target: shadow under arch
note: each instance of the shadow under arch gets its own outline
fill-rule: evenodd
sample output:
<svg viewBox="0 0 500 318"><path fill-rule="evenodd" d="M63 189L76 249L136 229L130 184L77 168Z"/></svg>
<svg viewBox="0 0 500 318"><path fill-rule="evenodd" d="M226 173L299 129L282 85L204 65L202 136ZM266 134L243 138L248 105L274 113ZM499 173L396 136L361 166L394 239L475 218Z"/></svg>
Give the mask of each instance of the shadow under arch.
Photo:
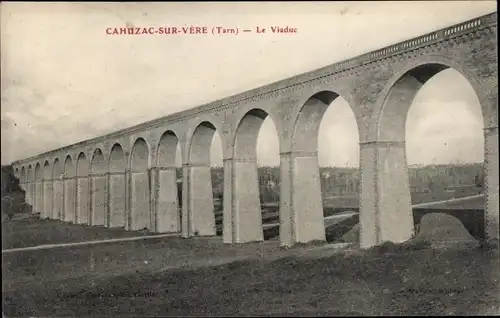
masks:
<svg viewBox="0 0 500 318"><path fill-rule="evenodd" d="M53 180L62 180L63 175L63 171L64 172L60 162L59 158L55 158L54 161L52 168L52 172L53 174L52 176Z"/></svg>
<svg viewBox="0 0 500 318"><path fill-rule="evenodd" d="M157 148L157 154L155 159L157 170L157 183L158 187L157 191L158 195L156 202L156 227L155 231L159 233L177 233L181 231L182 214L179 208L179 201L182 201L181 188L177 181L177 165L178 151L180 152L180 145L178 136L171 130L166 130L161 136ZM181 160L182 163L182 153L180 153Z"/></svg>
<svg viewBox="0 0 500 318"><path fill-rule="evenodd" d="M107 167L103 153L101 149L97 147L92 155L91 164L91 191L92 195L91 202L91 216L90 220L92 226L107 226L108 217L107 216L106 187L107 178L105 174L107 170Z"/></svg>
<svg viewBox="0 0 500 318"><path fill-rule="evenodd" d="M410 238L414 233L414 220L411 202L411 193L406 151L406 129L407 117L415 97L425 83L436 75L447 69L453 69L471 85L479 102L484 124L497 121L491 118L491 105L485 103L487 99L478 81L470 71L446 59L438 59L431 57L426 60L409 65L391 79L385 91L385 97L379 109L376 130L376 159L374 168L376 173L374 194L376 202L376 217L379 224L372 230L373 234L366 234L367 238L363 237L365 231L361 231L361 242L363 246L370 240L368 236L372 235L377 242L387 241L402 242ZM362 229L364 223L368 227L367 216L362 213L360 216ZM498 221L495 229L498 233ZM487 152L485 148L485 157Z"/></svg>
<svg viewBox="0 0 500 318"><path fill-rule="evenodd" d="M134 142L132 147L130 156L129 161L129 166L132 172L142 172L148 170L150 166L150 147L147 141L142 137L138 137Z"/></svg>
<svg viewBox="0 0 500 318"><path fill-rule="evenodd" d="M47 160L44 162L43 177L46 180L50 180L52 177L51 169L50 164L51 163Z"/></svg>
<svg viewBox="0 0 500 318"><path fill-rule="evenodd" d="M34 180L34 173L31 163L29 166L28 164L27 173L27 182L33 182Z"/></svg>
<svg viewBox="0 0 500 318"><path fill-rule="evenodd" d="M187 198L187 206L182 208L188 212L183 214L183 232L187 232L188 235L213 236L217 235L213 193L213 188L211 164L211 150L212 142L217 131L216 126L208 121L201 121L194 130L188 145L188 154L187 158L188 166L188 170L182 172L187 174L187 184L183 186L182 195Z"/></svg>
<svg viewBox="0 0 500 318"><path fill-rule="evenodd" d="M227 230L232 230L232 242L237 243L243 243L257 241L262 241L266 238L274 236L276 231L273 228L263 227L263 216L261 208L261 203L262 195L260 191L257 155L257 144L260 131L265 119L270 118L275 123L271 115L267 112L260 108L253 108L244 113L237 123L232 146L233 152L233 165L231 170L233 182L233 185L231 202L234 224L227 224ZM278 135L278 142L282 142L276 130L274 134ZM281 145L277 148L280 149Z"/></svg>
<svg viewBox="0 0 500 318"><path fill-rule="evenodd" d="M21 169L20 175L19 180L20 178L20 182L23 186L24 191L25 189L25 185L24 185L26 182L26 170L24 166L22 166Z"/></svg>
<svg viewBox="0 0 500 318"><path fill-rule="evenodd" d="M52 169L53 189L53 202L52 217L55 219L62 219L63 215L62 216L64 204L64 191L63 172L63 168L60 161L57 157L54 161Z"/></svg>
<svg viewBox="0 0 500 318"><path fill-rule="evenodd" d="M41 166L41 165L38 161L35 166L34 175L35 173L35 186L34 203L33 208L34 206L34 211L35 213L39 213L43 218L43 186L42 182L43 172Z"/></svg>
<svg viewBox="0 0 500 318"><path fill-rule="evenodd" d="M40 162L36 163L35 170L35 181L42 181L42 178L43 172L42 172L40 163L38 163Z"/></svg>
<svg viewBox="0 0 500 318"><path fill-rule="evenodd" d="M309 97L302 105L293 123L292 130L291 154L287 163L291 173L289 174L291 189L286 192L282 192L286 200L290 200L290 208L282 213L283 218L289 218L291 223L287 229L284 223L281 227L289 232L281 242L294 243L298 242L303 243L313 241L326 241L325 225L322 186L318 155L318 146L320 128L325 114L332 107L332 103L339 98L346 102L350 112L354 118L358 143L359 143L359 127L353 107L335 91L327 90L322 90ZM328 237L332 236L330 232Z"/></svg>
<svg viewBox="0 0 500 318"><path fill-rule="evenodd" d="M130 230L144 230L142 229L154 230L153 217L151 211L150 201L151 185L151 179L149 167L150 165L150 149L148 144L144 138L140 137L135 140L133 145L130 157L131 184L131 193L130 197L131 205L131 216L129 226Z"/></svg>
<svg viewBox="0 0 500 318"><path fill-rule="evenodd" d="M89 208L88 204L89 194L89 184L88 180L89 168L89 163L86 156L84 152L80 152L77 158L76 169L76 177L77 175L76 184L76 222L85 224L89 223Z"/></svg>
<svg viewBox="0 0 500 318"><path fill-rule="evenodd" d="M34 182L35 178L34 174L34 170L31 164L29 164L27 170L26 180L27 184L27 190L26 188L27 194L27 201L32 207L32 213L35 213L34 206L35 183Z"/></svg>
<svg viewBox="0 0 500 318"><path fill-rule="evenodd" d="M65 159L64 170L64 197L63 220L69 222L75 222L75 177L76 173L72 158L69 154Z"/></svg>
<svg viewBox="0 0 500 318"><path fill-rule="evenodd" d="M44 164L43 173L43 194L42 203L43 207L42 216L44 218L51 218L52 216L53 189L52 180L52 173L49 161L47 159Z"/></svg>
<svg viewBox="0 0 500 318"><path fill-rule="evenodd" d="M125 227L127 223L125 204L126 196L126 170L127 164L124 152L122 146L118 143L114 143L111 149L108 162L109 180L109 219L110 217L109 226L112 227Z"/></svg>

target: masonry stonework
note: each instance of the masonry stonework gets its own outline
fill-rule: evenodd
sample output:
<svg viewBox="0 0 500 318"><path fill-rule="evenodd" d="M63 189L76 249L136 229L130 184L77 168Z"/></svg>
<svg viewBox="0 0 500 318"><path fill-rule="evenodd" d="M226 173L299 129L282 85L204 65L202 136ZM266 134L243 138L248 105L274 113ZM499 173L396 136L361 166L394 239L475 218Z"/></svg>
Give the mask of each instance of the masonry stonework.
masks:
<svg viewBox="0 0 500 318"><path fill-rule="evenodd" d="M360 144L360 239L362 247L370 247L386 241L402 242L410 238L414 231L405 147L405 122L411 103L421 86L434 75L449 67L456 70L469 81L479 99L484 120L485 148L485 225L488 238L499 238L498 126L497 19L493 13L392 45L375 51L198 107L12 163L20 171L21 185L26 190L27 200L44 217L136 230L146 228L158 232L177 232L184 237L196 235L216 235L210 167L210 147L214 132L221 137L224 168L223 238L224 243L239 243L263 240L260 208L255 146L261 123L269 115L277 128L281 160L280 201L280 240L282 245L325 239L317 151L317 133L323 114L332 101L340 96L348 102L356 118ZM177 176L175 171L177 144L182 156L182 202L177 202ZM92 161L87 174L77 172L80 152Z"/></svg>

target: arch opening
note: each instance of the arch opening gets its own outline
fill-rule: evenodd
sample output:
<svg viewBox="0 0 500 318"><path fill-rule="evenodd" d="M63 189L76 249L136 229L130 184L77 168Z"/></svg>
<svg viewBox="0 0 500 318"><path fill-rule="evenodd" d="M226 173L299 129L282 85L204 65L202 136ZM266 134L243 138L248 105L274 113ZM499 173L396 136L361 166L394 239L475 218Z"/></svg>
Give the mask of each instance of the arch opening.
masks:
<svg viewBox="0 0 500 318"><path fill-rule="evenodd" d="M122 146L117 143L113 145L113 146L110 153L109 166L109 171L112 173L124 173L126 169L126 160L124 152Z"/></svg>
<svg viewBox="0 0 500 318"><path fill-rule="evenodd" d="M358 190L359 182L359 132L355 114L350 104L336 92L330 91L321 91L310 97L302 106L293 128L292 143L292 156L291 163L293 172L293 180L292 209L295 221L293 232L295 242L324 241L337 241L358 222L359 200ZM346 227L338 227L339 215L343 215L340 220Z"/></svg>
<svg viewBox="0 0 500 318"><path fill-rule="evenodd" d="M106 171L106 166L103 153L102 153L101 149L97 148L92 155L91 168L92 173L91 180L92 205L91 206L91 224L94 226L107 226L108 216L107 217L106 186L106 176L104 175Z"/></svg>
<svg viewBox="0 0 500 318"><path fill-rule="evenodd" d="M82 152L78 155L76 172L78 177L86 177L88 176L89 168L88 162L86 157L84 153Z"/></svg>
<svg viewBox="0 0 500 318"><path fill-rule="evenodd" d="M27 181L29 182L33 182L34 180L34 173L33 169L31 165L29 165L27 171Z"/></svg>
<svg viewBox="0 0 500 318"><path fill-rule="evenodd" d="M131 170L134 174L134 172L143 172L149 169L149 146L143 138L140 138L136 140L132 149L131 162Z"/></svg>
<svg viewBox="0 0 500 318"><path fill-rule="evenodd" d="M43 186L42 182L43 176L43 172L40 163L38 163L40 162L36 163L34 172L35 174L35 196L34 194L35 199L33 207L35 213L39 213L42 219L44 215L43 210Z"/></svg>
<svg viewBox="0 0 500 318"><path fill-rule="evenodd" d="M52 178L52 172L50 167L50 163L47 161L45 161L43 171L43 178L46 180L51 180Z"/></svg>
<svg viewBox="0 0 500 318"><path fill-rule="evenodd" d="M58 158L55 158L53 165L53 173L52 177L53 181L53 202L52 217L55 219L62 219L62 216L64 204L64 194L63 169L61 164Z"/></svg>
<svg viewBox="0 0 500 318"><path fill-rule="evenodd" d="M42 218L52 218L52 210L53 196L52 173L49 162L45 160L43 171L43 196L42 200L43 208L43 213Z"/></svg>
<svg viewBox="0 0 500 318"><path fill-rule="evenodd" d="M89 223L89 210L88 206L89 194L89 184L88 180L89 168L89 164L86 156L82 151L78 156L77 160L76 171L77 176L76 185L76 223L87 224Z"/></svg>
<svg viewBox="0 0 500 318"><path fill-rule="evenodd" d="M63 176L63 171L60 162L58 158L57 157L54 161L53 168L53 174L52 178L55 180L61 180Z"/></svg>
<svg viewBox="0 0 500 318"><path fill-rule="evenodd" d="M43 172L42 174L42 172L40 163L37 163L35 167L35 181L41 181L42 179Z"/></svg>
<svg viewBox="0 0 500 318"><path fill-rule="evenodd" d="M235 220L233 240L237 243L275 239L279 239L279 193L280 189L279 148L279 142L275 124L266 111L256 108L248 111L238 123L234 137L233 172L234 187L233 212Z"/></svg>
<svg viewBox="0 0 500 318"><path fill-rule="evenodd" d="M149 167L149 161L150 153L149 146L143 138L138 138L134 143L131 154L131 176L132 182L131 205L131 213L130 228L133 230L141 230L145 229L149 230L153 230L153 220L150 203L151 183L151 179Z"/></svg>
<svg viewBox="0 0 500 318"><path fill-rule="evenodd" d="M126 166L126 158L123 149L120 144L116 143L112 147L109 159L110 185L109 193L110 227L125 227L127 222L125 210L126 190L126 178L125 174Z"/></svg>
<svg viewBox="0 0 500 318"><path fill-rule="evenodd" d="M30 164L27 169L27 174L26 178L27 182L27 203L31 205L32 213L35 213L34 206L35 185L34 180L35 180L34 171L32 165Z"/></svg>
<svg viewBox="0 0 500 318"><path fill-rule="evenodd" d="M188 213L191 213L187 218L184 226L187 228L190 235L208 236L223 235L224 229L223 230L224 219L222 211L223 201L223 193L224 177L223 170L221 166L222 156L221 140L215 126L211 122L204 121L197 126L194 130L188 150L188 159L189 167L188 176L189 180L188 185Z"/></svg>
<svg viewBox="0 0 500 318"><path fill-rule="evenodd" d="M158 194L156 210L156 232L164 233L167 232L181 232L182 216L181 206L182 198L182 173L181 164L182 160L179 140L174 132L168 130L163 133L158 144L156 161L157 167L158 188L157 192Z"/></svg>
<svg viewBox="0 0 500 318"><path fill-rule="evenodd" d="M26 182L26 170L24 166L21 168L20 177L20 182L23 186L24 191L25 189L25 185L24 185Z"/></svg>
<svg viewBox="0 0 500 318"><path fill-rule="evenodd" d="M405 124L405 147L408 169L411 204L424 204L419 208L413 209L416 230L420 228L420 220L426 214L435 212L449 214L459 219L472 236L478 239L484 239L484 217L485 199L478 196L484 194L484 161L485 155L484 118L478 96L469 81L454 68L444 68L425 81L415 94L407 113ZM445 210L441 210L433 202L451 200ZM460 203L452 203L454 199L466 199ZM469 208L467 212L459 211L465 206Z"/></svg>
<svg viewBox="0 0 500 318"><path fill-rule="evenodd" d="M486 121L477 93L465 75L447 65L432 63L415 67L400 77L390 89L381 112L378 129L378 139L391 142L394 146L385 152L379 161L379 165L391 167L379 172L379 190L388 193L378 201L381 216L379 239L401 242L410 238L416 230L418 236L421 217L428 213L436 212L451 214L458 217L469 231L477 238L484 236L484 200L473 196L482 193L482 185L478 186L476 182L484 173L484 139L483 126ZM464 204L473 204L476 211L473 219L480 221L472 226L455 210ZM472 196L453 208L453 198ZM445 203L432 203L443 200L452 200Z"/></svg>
<svg viewBox="0 0 500 318"><path fill-rule="evenodd" d="M64 171L64 179L63 183L64 189L64 199L63 220L69 222L75 222L76 218L75 203L75 194L76 186L75 177L76 173L72 158L68 155L65 160Z"/></svg>

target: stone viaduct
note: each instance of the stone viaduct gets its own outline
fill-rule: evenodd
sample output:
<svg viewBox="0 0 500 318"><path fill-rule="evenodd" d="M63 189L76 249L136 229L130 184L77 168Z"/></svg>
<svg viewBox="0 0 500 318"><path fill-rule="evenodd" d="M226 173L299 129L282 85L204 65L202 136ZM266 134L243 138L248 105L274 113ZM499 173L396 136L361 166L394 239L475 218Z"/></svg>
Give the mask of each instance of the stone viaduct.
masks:
<svg viewBox="0 0 500 318"><path fill-rule="evenodd" d="M271 116L278 131L281 175L279 218L281 246L314 240L325 240L325 233L317 154L317 135L322 115L335 98L341 96L349 103L357 121L360 144L360 235L361 247L366 248L386 241L401 242L410 238L414 231L405 148L405 121L412 99L425 82L440 71L452 67L468 80L478 96L484 120L485 154L485 230L489 238L499 238L498 98L497 18L495 12L312 71L207 104L102 136L14 162L13 166L27 194L28 201L42 217L109 227L124 227L129 230L148 229L160 233L174 232L186 237L216 235L209 157L211 143L215 130L220 134L223 152L224 186L223 215L223 242L240 243L263 240L256 158L256 142L260 127L266 116ZM178 143L182 154L182 210L180 214L177 194L175 158Z"/></svg>

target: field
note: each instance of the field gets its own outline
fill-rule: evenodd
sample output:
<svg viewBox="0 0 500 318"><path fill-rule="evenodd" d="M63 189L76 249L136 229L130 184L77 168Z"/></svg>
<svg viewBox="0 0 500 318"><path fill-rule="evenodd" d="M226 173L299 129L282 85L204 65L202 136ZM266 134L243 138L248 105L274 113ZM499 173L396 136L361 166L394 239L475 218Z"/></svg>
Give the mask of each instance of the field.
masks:
<svg viewBox="0 0 500 318"><path fill-rule="evenodd" d="M203 316L213 315L236 316L375 315L467 315L500 313L500 265L498 248L468 247L449 249L432 249L425 246L398 248L385 246L365 251L358 250L355 245L318 243L286 249L278 247L279 226L267 226L264 231L267 241L237 245L223 244L220 237L196 237L185 239L178 237L158 237L146 240L43 250L3 253L2 258L3 312L5 316ZM63 223L55 220L39 220L34 216L5 222L2 233L2 249L51 243L83 241L144 235L149 233ZM414 218L416 225L425 213L440 212L457 216L472 235L478 237L478 224L482 222L481 199L475 199L452 204L438 205L432 209L414 209ZM327 238L329 242L342 242L342 236L360 220L356 214L340 218L330 216L349 209L331 209L325 208ZM278 220L275 207L266 205L264 223L270 225Z"/></svg>
<svg viewBox="0 0 500 318"><path fill-rule="evenodd" d="M38 216L33 215L28 217L20 218L15 218L11 221L7 221L2 224L2 249L7 249L41 245L48 244L67 243L118 238L141 236L154 234L147 231L127 231L121 228L108 229L96 226L91 227L83 224L72 224L56 220L40 220Z"/></svg>
<svg viewBox="0 0 500 318"><path fill-rule="evenodd" d="M119 228L107 229L103 227L88 226L81 224L71 224L56 220L39 220L37 216L22 217L22 215L16 217L11 221L7 221L2 224L2 249L6 249L26 247L47 244L67 243L118 238L141 236L155 234L148 231L129 231ZM414 208L414 221L417 226L425 214L437 212L449 214L459 219L469 232L478 239L482 239L484 235L484 210L480 207L483 203L483 198L473 198L473 199L456 203L439 204L430 208ZM359 221L358 215L349 215L343 218L325 220L327 240L331 242L336 242ZM277 240L279 235L279 206L266 203L263 207L264 238ZM355 198L333 198L331 202L337 203L336 207L326 206L323 213L326 218L348 212L358 212L359 208L355 207ZM222 211L215 211L217 235L222 236Z"/></svg>
<svg viewBox="0 0 500 318"><path fill-rule="evenodd" d="M123 316L190 316L225 315L229 316L282 315L454 315L491 314L499 308L499 250L474 248L459 250L416 249L397 252L378 249L363 251L335 249L327 246L299 247L285 250L270 242L236 245L223 245L217 238L164 238L151 241L121 243L88 247L24 253L10 253L3 255L3 311L6 316L88 316L92 317Z"/></svg>

